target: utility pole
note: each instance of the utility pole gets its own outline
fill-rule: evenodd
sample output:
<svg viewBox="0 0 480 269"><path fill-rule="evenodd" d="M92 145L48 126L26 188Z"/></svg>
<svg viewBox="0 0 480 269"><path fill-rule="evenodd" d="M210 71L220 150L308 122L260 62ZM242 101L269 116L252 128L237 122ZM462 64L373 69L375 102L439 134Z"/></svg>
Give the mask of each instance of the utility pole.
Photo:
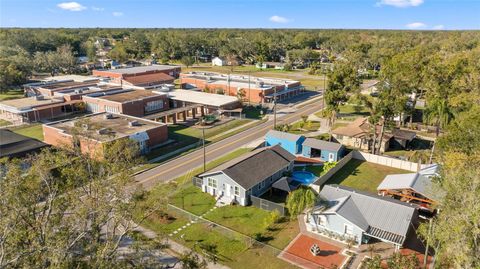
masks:
<svg viewBox="0 0 480 269"><path fill-rule="evenodd" d="M202 127L202 135L203 151L203 172L206 172L206 156L205 139L205 128Z"/></svg>
<svg viewBox="0 0 480 269"><path fill-rule="evenodd" d="M273 110L274 108L274 121L273 128L275 131L276 127L276 106L277 102L276 99L277 99L276 92L277 89L274 85L274 97L273 95L274 100L273 98L274 105Z"/></svg>
<svg viewBox="0 0 480 269"><path fill-rule="evenodd" d="M249 84L248 93L248 103L249 107L251 105L250 100L251 84L250 85L251 81L251 71L249 71L248 74L248 86Z"/></svg>

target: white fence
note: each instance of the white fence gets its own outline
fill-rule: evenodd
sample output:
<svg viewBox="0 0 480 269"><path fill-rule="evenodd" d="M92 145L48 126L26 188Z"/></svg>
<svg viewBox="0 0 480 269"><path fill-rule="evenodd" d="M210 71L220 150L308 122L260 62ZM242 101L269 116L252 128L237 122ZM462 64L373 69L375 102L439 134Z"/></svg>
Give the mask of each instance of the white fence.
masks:
<svg viewBox="0 0 480 269"><path fill-rule="evenodd" d="M352 158L377 164L410 171L415 172L428 166L427 164L423 164L411 162L389 157L376 155L355 150L353 150L339 161L336 166L331 169L325 174L318 178L311 186L315 190L320 193L321 186L327 182L332 176L346 165Z"/></svg>
<svg viewBox="0 0 480 269"><path fill-rule="evenodd" d="M358 151L354 150L353 153L353 158L356 159L373 163L377 164L391 167L416 172L425 166L418 163L411 162L398 159L389 157L376 155L368 153Z"/></svg>

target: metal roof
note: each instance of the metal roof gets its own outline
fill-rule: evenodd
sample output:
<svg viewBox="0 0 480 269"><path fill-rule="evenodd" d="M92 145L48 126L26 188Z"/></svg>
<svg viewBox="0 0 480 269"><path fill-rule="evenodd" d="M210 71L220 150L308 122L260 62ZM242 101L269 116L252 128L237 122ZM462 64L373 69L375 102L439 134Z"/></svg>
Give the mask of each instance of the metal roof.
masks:
<svg viewBox="0 0 480 269"><path fill-rule="evenodd" d="M411 189L416 192L428 198L432 199L436 196L433 192L433 186L431 182L431 177L438 175L438 165L434 165L425 168L416 173L401 174L397 174L387 175L377 188L377 190L386 190Z"/></svg>
<svg viewBox="0 0 480 269"><path fill-rule="evenodd" d="M338 143L321 140L313 138L308 138L304 141L303 146L306 146L317 149L334 151L338 152L343 146L343 145Z"/></svg>
<svg viewBox="0 0 480 269"><path fill-rule="evenodd" d="M184 102L195 103L209 106L220 107L234 103L240 103L238 97L216 94L208 93L192 90L175 90L168 93L168 97L173 100L183 101Z"/></svg>
<svg viewBox="0 0 480 269"><path fill-rule="evenodd" d="M335 212L351 222L367 233L370 231L384 231L384 233L376 232L371 236L376 236L389 241L400 245L404 242L413 219L416 215L416 207L410 204L404 203L389 197L383 197L342 186L336 185L325 185L319 195L328 201L334 201L342 198L349 197ZM368 225L368 229L365 229L365 221Z"/></svg>
<svg viewBox="0 0 480 269"><path fill-rule="evenodd" d="M291 141L295 142L299 140L303 136L284 132L283 132L275 130L271 130L267 132L266 137L274 137L279 139Z"/></svg>

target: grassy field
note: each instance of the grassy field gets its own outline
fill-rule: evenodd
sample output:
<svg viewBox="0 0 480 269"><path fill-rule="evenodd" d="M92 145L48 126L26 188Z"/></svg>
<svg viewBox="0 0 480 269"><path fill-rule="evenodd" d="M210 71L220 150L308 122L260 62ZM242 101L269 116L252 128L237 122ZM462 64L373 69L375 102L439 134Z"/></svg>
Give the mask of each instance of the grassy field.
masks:
<svg viewBox="0 0 480 269"><path fill-rule="evenodd" d="M1 119L0 120L0 127L6 126L11 124L11 122Z"/></svg>
<svg viewBox="0 0 480 269"><path fill-rule="evenodd" d="M189 222L189 218L183 214L169 209L167 218L163 212L167 212L166 207L161 204L167 201L195 214L202 214L215 204L214 198L191 185L191 176L202 172L202 168L198 168L183 175L169 183L160 184L146 194L139 203L140 207L134 213L138 219L148 206L156 205L160 209L143 221L142 225L160 234L166 235L171 233ZM173 235L172 239L192 248L196 248L200 244L212 244L216 246L220 262L234 269L241 268L252 268L259 267L276 269L285 268L296 268L285 261L277 258L274 249L267 247L250 247L248 240L241 236L222 232L217 228L204 223L195 223L178 233ZM270 213L254 207L226 206L215 210L207 214L206 218L248 235L260 234L263 241L282 250L299 232L297 220L287 221L272 225L268 230L265 225L265 220ZM246 153L250 149L239 149L207 164L207 169L213 168L227 161Z"/></svg>
<svg viewBox="0 0 480 269"><path fill-rule="evenodd" d="M19 89L15 89L17 90L10 90L4 93L0 93L0 101L2 101L14 99L20 98L24 97L24 93L23 90Z"/></svg>
<svg viewBox="0 0 480 269"><path fill-rule="evenodd" d="M403 170L380 165L368 162L364 162L356 159L352 159L340 170L329 179L325 184L337 184L346 186L354 188L360 190L376 193L377 191L376 189L386 175L393 174L412 173L409 171Z"/></svg>
<svg viewBox="0 0 480 269"><path fill-rule="evenodd" d="M184 72L195 71L207 71L223 73L231 73L244 74L246 75L251 74L252 76L263 77L282 78L286 79L297 80L301 82L307 89L314 90L320 90L324 88L324 85L327 85L327 79L324 83L324 77L321 75L309 75L308 73L309 69L297 70L293 70L289 71L272 69L259 69L252 65L237 66L233 67L225 66L213 66L209 63L201 63L203 64L193 66L188 68L183 67L182 70Z"/></svg>
<svg viewBox="0 0 480 269"><path fill-rule="evenodd" d="M16 133L27 136L33 138L43 141L43 133L42 124L32 124L30 125L24 126L12 129L12 131L14 131Z"/></svg>
<svg viewBox="0 0 480 269"><path fill-rule="evenodd" d="M175 142L165 146L157 148L153 150L147 155L147 159L151 159L174 151L186 146L196 143L200 146L200 142L202 138L202 131L198 128L181 125L168 125L168 133L169 139L175 140ZM205 138L207 143L215 142L219 140L217 136L227 131L244 125L252 121L253 120L247 119L236 119L221 125L210 128L205 130ZM233 132L228 135L232 135L239 132ZM220 138L224 138L227 136L223 136Z"/></svg>
<svg viewBox="0 0 480 269"><path fill-rule="evenodd" d="M314 121L307 121L307 123L303 123L303 127L301 127L302 123L302 121L298 121L294 123L293 123L290 128L289 133L298 134L302 134L310 132L317 131L320 127L320 122Z"/></svg>

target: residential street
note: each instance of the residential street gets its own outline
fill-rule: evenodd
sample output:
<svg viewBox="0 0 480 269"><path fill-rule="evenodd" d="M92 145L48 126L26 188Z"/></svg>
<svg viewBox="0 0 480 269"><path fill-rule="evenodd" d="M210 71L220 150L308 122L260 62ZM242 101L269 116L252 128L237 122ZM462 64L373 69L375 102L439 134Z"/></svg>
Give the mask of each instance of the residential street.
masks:
<svg viewBox="0 0 480 269"><path fill-rule="evenodd" d="M146 171L135 176L135 181L146 189L150 189L160 182L166 182L173 179L194 169L203 165L203 151L200 147L199 149L191 153L169 161L152 169ZM210 145L206 147L206 162L209 162L241 147L248 143L261 138L273 127L273 120L270 119L269 121ZM301 115L307 115L319 111L323 106L323 102L319 102L310 104L298 109L291 108L279 111L277 114L277 124L291 123L301 119Z"/></svg>

